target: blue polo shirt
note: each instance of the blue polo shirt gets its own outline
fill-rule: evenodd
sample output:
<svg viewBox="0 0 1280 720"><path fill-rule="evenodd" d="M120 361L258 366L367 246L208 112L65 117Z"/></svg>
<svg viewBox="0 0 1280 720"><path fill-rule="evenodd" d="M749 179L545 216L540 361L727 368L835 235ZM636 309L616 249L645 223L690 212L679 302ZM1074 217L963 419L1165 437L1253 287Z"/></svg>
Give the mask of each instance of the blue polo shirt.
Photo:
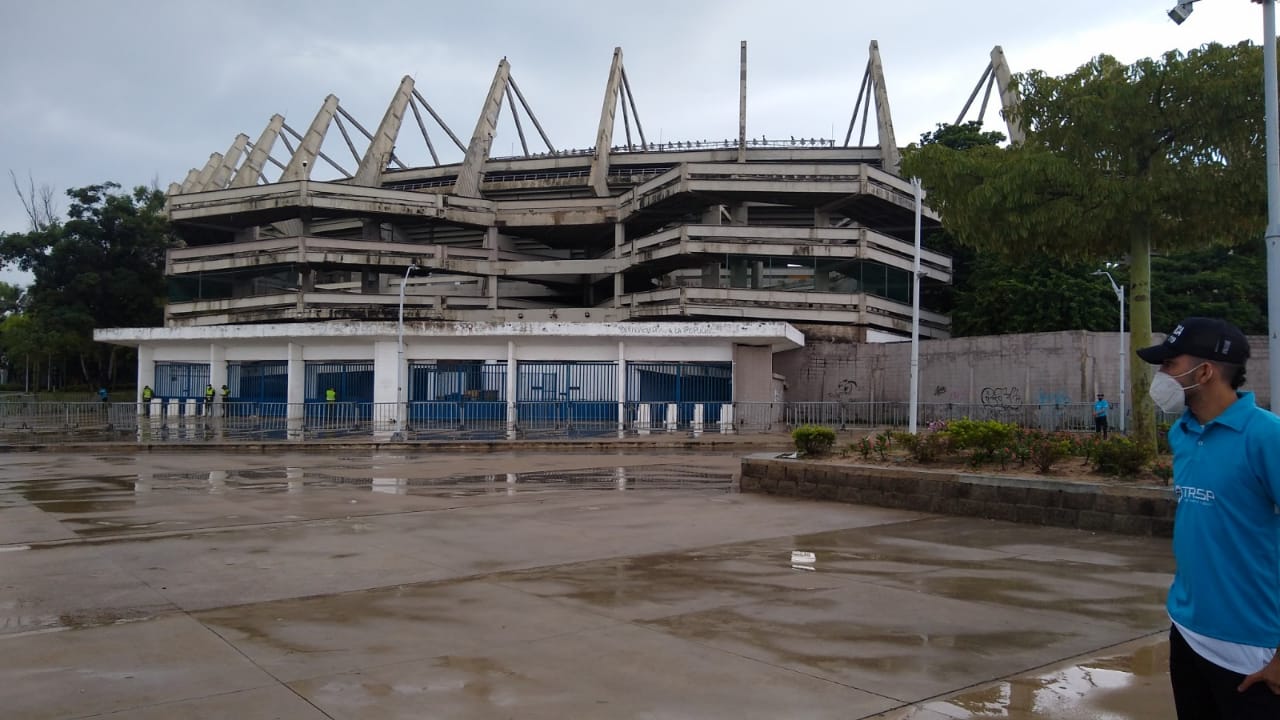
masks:
<svg viewBox="0 0 1280 720"><path fill-rule="evenodd" d="M1179 625L1210 638L1257 647L1276 648L1280 643L1280 417L1257 407L1252 393L1238 393L1238 400L1216 418L1202 426L1188 409L1169 431L1169 440L1174 456L1174 484L1178 500L1173 541L1177 572L1166 603L1170 616Z"/></svg>
<svg viewBox="0 0 1280 720"><path fill-rule="evenodd" d="M1108 401L1104 399L1099 399L1094 406L1094 413L1095 417L1107 417L1109 406L1110 406Z"/></svg>

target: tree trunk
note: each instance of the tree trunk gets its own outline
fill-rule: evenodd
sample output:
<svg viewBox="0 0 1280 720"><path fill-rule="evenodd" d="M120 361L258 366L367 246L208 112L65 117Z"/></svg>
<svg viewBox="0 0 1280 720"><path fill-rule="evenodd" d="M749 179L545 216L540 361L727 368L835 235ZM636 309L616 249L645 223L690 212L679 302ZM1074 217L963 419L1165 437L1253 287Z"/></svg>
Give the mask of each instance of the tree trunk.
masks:
<svg viewBox="0 0 1280 720"><path fill-rule="evenodd" d="M90 385L92 390L94 380L90 374L86 361L85 354L81 352L78 354L81 370L86 383Z"/></svg>
<svg viewBox="0 0 1280 720"><path fill-rule="evenodd" d="M1151 305L1151 290L1150 229L1144 226L1134 230L1131 238L1129 311L1130 331L1129 344L1130 390L1131 403L1133 411L1131 437L1154 457L1157 445L1156 438L1155 406L1147 393L1153 373L1152 367L1136 355L1136 350L1150 345L1152 340Z"/></svg>

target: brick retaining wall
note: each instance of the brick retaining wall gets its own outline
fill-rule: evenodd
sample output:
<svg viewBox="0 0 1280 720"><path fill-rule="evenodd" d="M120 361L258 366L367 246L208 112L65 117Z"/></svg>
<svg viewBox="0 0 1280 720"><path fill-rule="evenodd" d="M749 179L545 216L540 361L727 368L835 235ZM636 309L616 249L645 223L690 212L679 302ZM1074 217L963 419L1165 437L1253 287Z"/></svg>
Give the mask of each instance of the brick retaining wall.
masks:
<svg viewBox="0 0 1280 720"><path fill-rule="evenodd" d="M1172 488L1151 488L1045 479L996 476L917 469L891 468L788 459L759 455L743 459L740 484L742 491L827 500L891 508L1137 535L1171 536L1176 505Z"/></svg>

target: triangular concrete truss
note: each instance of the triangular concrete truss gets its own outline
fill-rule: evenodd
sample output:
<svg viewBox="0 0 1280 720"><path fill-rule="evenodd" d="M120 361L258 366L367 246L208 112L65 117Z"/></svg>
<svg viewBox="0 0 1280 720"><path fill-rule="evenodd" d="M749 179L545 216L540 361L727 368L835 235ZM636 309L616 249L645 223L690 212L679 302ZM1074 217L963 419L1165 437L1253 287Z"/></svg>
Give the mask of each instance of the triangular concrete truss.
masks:
<svg viewBox="0 0 1280 720"><path fill-rule="evenodd" d="M1002 110L1001 114L1005 121L1010 143L1019 144L1025 141L1025 133L1017 109L1020 99L1016 86L1013 82L1011 70L1001 46L997 45L992 49L989 62L954 123L958 125L963 122L979 92L984 93L977 117L978 122L983 122L993 88L999 87Z"/></svg>
<svg viewBox="0 0 1280 720"><path fill-rule="evenodd" d="M737 141L651 142L646 138L625 68L622 49L615 48L609 70L594 145L582 150L556 150L515 80L506 57L500 60L469 141L464 144L415 86L413 77L404 76L375 131L370 132L332 95L327 97L304 134L293 128L281 115L274 115L256 141L240 133L225 153L213 153L203 167L192 169L181 183L170 185L169 194L174 195L309 179L320 161L337 173L338 181L365 187L380 187L388 170L409 168L396 153L406 112L412 113L434 167L442 166L433 132L441 131L464 156L452 188L454 196L481 198L486 163L491 159L500 113L506 100L524 159L541 155L586 154L593 156L585 186L598 197L608 196L611 156L620 152L663 152L720 147L738 148L741 154L749 147L836 147L837 140L745 138L745 43L740 137ZM869 43L868 59L843 146L849 148L855 127L861 126L856 147L880 149L880 167L896 175L900 159L878 43ZM1017 100L1001 50L997 47L979 85L998 83L1006 112ZM541 140L546 152L531 153L525 119ZM867 129L874 100L877 139L874 145L867 145ZM615 144L616 118L621 111L625 144ZM324 142L336 142L332 127L336 126L342 149L325 153ZM1020 139L1022 133L1011 119L1009 136ZM274 180L268 177L269 165L279 170ZM284 160L273 155L283 146ZM349 151L349 162L340 158Z"/></svg>

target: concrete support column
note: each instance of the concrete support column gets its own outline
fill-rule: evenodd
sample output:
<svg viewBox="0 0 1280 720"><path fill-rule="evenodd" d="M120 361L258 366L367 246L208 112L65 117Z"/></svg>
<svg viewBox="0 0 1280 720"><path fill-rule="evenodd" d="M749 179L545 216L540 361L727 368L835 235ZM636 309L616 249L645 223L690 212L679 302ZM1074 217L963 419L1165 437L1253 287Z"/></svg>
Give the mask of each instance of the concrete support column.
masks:
<svg viewBox="0 0 1280 720"><path fill-rule="evenodd" d="M620 439L626 436L626 409L627 387L627 361L624 341L618 341L617 393L617 435Z"/></svg>
<svg viewBox="0 0 1280 720"><path fill-rule="evenodd" d="M821 260L815 260L814 264L813 287L815 292L831 292L831 272Z"/></svg>
<svg viewBox="0 0 1280 720"><path fill-rule="evenodd" d="M205 407L205 414L210 417L219 418L225 415L223 405L224 401L221 394L221 387L227 383L228 377L228 371L226 359L226 349L224 345L211 344L209 358L209 383L214 388L215 394L213 402Z"/></svg>
<svg viewBox="0 0 1280 720"><path fill-rule="evenodd" d="M725 205L712 205L703 210L701 221L702 225L722 225L722 217Z"/></svg>
<svg viewBox="0 0 1280 720"><path fill-rule="evenodd" d="M735 257L730 259L729 263L730 273L730 288L745 288L749 287L748 268L748 260L745 258Z"/></svg>
<svg viewBox="0 0 1280 720"><path fill-rule="evenodd" d="M488 227L486 233L485 246L489 252L489 260L491 264L491 270L496 270L496 263L498 262L499 240L497 227ZM499 277L495 274L488 274L484 280L489 300L488 309L496 310L499 306Z"/></svg>
<svg viewBox="0 0 1280 720"><path fill-rule="evenodd" d="M288 379L287 390L287 438L291 440L302 440L305 417L304 409L305 393L305 364L303 358L303 346L299 344L290 342L288 346L287 375Z"/></svg>
<svg viewBox="0 0 1280 720"><path fill-rule="evenodd" d="M763 261L752 261L750 264L751 273L750 286L753 289L760 289L764 281L764 265Z"/></svg>
<svg viewBox="0 0 1280 720"><path fill-rule="evenodd" d="M773 378L772 349L767 346L752 346L735 344L733 350L732 391L734 402L771 402Z"/></svg>
<svg viewBox="0 0 1280 720"><path fill-rule="evenodd" d="M139 404L139 413L141 414L143 410L141 403L143 385L155 386L155 353L154 348L147 346L139 346L138 353L137 394L136 400Z"/></svg>
<svg viewBox="0 0 1280 720"><path fill-rule="evenodd" d="M735 204L730 207L730 214L733 225L748 225L748 212L746 204Z"/></svg>
<svg viewBox="0 0 1280 720"><path fill-rule="evenodd" d="M614 230L615 260L620 260L626 239L625 228L624 223L615 223ZM620 308L622 296L624 292L624 275L620 268L619 271L614 273L614 291L612 305L615 308ZM623 267L619 262L619 268Z"/></svg>
<svg viewBox="0 0 1280 720"><path fill-rule="evenodd" d="M402 367L398 343L395 339L375 341L373 350L374 372L373 401L375 405L373 410L374 430L375 439L383 441L391 440L394 433L402 432L406 424L407 379L403 389L399 387L400 372L407 378L407 367Z"/></svg>
<svg viewBox="0 0 1280 720"><path fill-rule="evenodd" d="M517 384L518 374L518 366L516 358L515 341L508 341L507 354L506 394L507 402L507 437L512 440L516 439L518 428Z"/></svg>
<svg viewBox="0 0 1280 720"><path fill-rule="evenodd" d="M223 385L227 384L228 376L228 368L226 358L226 346L215 344L211 344L210 349L210 358L209 362L210 378L209 382L216 390L220 390Z"/></svg>
<svg viewBox="0 0 1280 720"><path fill-rule="evenodd" d="M399 368L399 359L398 344L395 339L374 341L374 375L373 402L379 404L404 403L407 398L407 389L401 390L398 386L399 372L403 370L407 372L407 368Z"/></svg>
<svg viewBox="0 0 1280 720"><path fill-rule="evenodd" d="M138 346L137 398L136 397L138 415L149 415L153 418L152 422L159 422L159 415L160 401L153 401L150 408L142 403L142 389L145 384L155 387L155 353L154 348L147 346ZM150 438L151 423L139 419L137 426L138 441Z"/></svg>
<svg viewBox="0 0 1280 720"><path fill-rule="evenodd" d="M702 279L701 286L704 288L718 288L720 284L720 264L717 262L706 264L702 266Z"/></svg>

